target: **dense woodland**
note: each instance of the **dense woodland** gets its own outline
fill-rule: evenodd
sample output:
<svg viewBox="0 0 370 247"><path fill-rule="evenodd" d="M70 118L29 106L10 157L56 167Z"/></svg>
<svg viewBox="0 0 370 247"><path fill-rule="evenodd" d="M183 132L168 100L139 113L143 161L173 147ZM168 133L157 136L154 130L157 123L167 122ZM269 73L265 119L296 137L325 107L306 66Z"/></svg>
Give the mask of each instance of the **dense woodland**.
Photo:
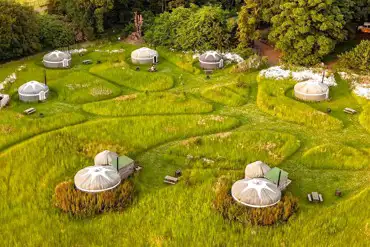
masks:
<svg viewBox="0 0 370 247"><path fill-rule="evenodd" d="M31 54L43 49L63 47L79 42L96 39L113 29L120 31L118 35L126 36L134 30L133 14L136 10L144 16L144 37L146 42L155 46L164 46L177 50L205 50L209 49L228 50L234 50L246 57L252 54L253 42L257 40L264 40L273 45L283 53L283 60L288 63L304 65L310 65L318 63L326 56L334 51L336 45L353 38L357 31L357 26L369 19L370 9L370 0L224 0L220 1L212 0L191 1L185 0L160 1L148 0L49 0L46 13L38 13L33 8L18 4L13 0L0 2L1 11L0 18L0 60L7 60Z"/></svg>

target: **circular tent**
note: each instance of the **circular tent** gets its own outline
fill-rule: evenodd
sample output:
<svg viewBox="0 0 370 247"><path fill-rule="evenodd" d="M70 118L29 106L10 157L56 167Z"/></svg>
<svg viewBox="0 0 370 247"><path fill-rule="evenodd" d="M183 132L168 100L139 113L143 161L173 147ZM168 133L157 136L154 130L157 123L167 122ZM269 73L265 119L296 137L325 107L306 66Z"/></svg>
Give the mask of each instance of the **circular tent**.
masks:
<svg viewBox="0 0 370 247"><path fill-rule="evenodd" d="M89 166L77 172L74 178L74 182L77 189L86 192L101 192L113 189L119 185L121 181L120 177L117 171L113 167L109 166Z"/></svg>
<svg viewBox="0 0 370 247"><path fill-rule="evenodd" d="M19 99L24 102L34 102L46 100L48 98L49 90L48 86L42 83L35 81L31 81L24 84L18 89Z"/></svg>
<svg viewBox="0 0 370 247"><path fill-rule="evenodd" d="M245 178L263 178L266 172L267 174L267 172L272 169L269 166L261 161L257 161L247 165L245 169Z"/></svg>
<svg viewBox="0 0 370 247"><path fill-rule="evenodd" d="M71 62L72 60L71 56L68 52L64 52L56 50L47 54L43 57L43 63L45 67L50 68L67 68L71 66Z"/></svg>
<svg viewBox="0 0 370 247"><path fill-rule="evenodd" d="M312 81L304 81L306 82L301 82L296 84L294 88L294 91L295 97L301 100L308 101L316 102L325 100L329 98L329 88L327 85L320 82Z"/></svg>
<svg viewBox="0 0 370 247"><path fill-rule="evenodd" d="M256 178L252 179L246 179L240 180L234 183L231 190L232 196L234 200L243 205L256 208L260 208L272 206L276 204L280 201L281 197L281 192L275 184L266 179L260 178Z"/></svg>
<svg viewBox="0 0 370 247"><path fill-rule="evenodd" d="M224 62L221 55L215 51L207 51L199 57L200 66L202 69L209 70L221 68L224 66Z"/></svg>
<svg viewBox="0 0 370 247"><path fill-rule="evenodd" d="M157 51L151 49L146 47L143 47L136 50L135 50L131 53L131 57L132 63L137 64L154 64L158 63L158 61L159 55Z"/></svg>
<svg viewBox="0 0 370 247"><path fill-rule="evenodd" d="M101 166L112 165L112 161L117 159L118 158L118 154L107 150L101 152L95 156L94 161L95 166Z"/></svg>

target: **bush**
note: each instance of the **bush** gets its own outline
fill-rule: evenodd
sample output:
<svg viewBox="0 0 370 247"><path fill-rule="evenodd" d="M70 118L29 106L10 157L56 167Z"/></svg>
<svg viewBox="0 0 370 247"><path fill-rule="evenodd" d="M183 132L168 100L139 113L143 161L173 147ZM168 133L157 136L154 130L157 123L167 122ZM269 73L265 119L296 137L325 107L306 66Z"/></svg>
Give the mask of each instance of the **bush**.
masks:
<svg viewBox="0 0 370 247"><path fill-rule="evenodd" d="M57 185L55 189L55 205L64 212L74 216L81 217L91 216L105 212L114 211L122 211L133 202L134 186L130 180L125 180L116 188L112 190L99 193L87 193L76 189L73 182L63 182Z"/></svg>
<svg viewBox="0 0 370 247"><path fill-rule="evenodd" d="M342 68L356 70L367 72L370 70L370 40L362 40L360 44L356 46L353 50L346 52L339 56L338 66Z"/></svg>
<svg viewBox="0 0 370 247"><path fill-rule="evenodd" d="M0 18L0 60L6 60L31 54L40 50L41 47L39 37L39 28L37 22L37 14L31 7L27 7L11 1L0 1L0 7L1 11Z"/></svg>
<svg viewBox="0 0 370 247"><path fill-rule="evenodd" d="M284 222L288 220L298 209L298 199L290 193L286 193L282 198L280 202L274 206L265 208L252 208L241 205L234 201L230 194L230 190L232 183L230 179L224 176L219 178L215 186L215 198L213 204L214 208L226 219L232 221L236 221L240 222L244 224L261 225L271 225L275 224L279 222Z"/></svg>
<svg viewBox="0 0 370 247"><path fill-rule="evenodd" d="M255 54L251 56L243 62L234 66L232 70L232 72L238 73L241 72L250 72L259 70L267 67L268 65L267 61L267 57L261 57Z"/></svg>
<svg viewBox="0 0 370 247"><path fill-rule="evenodd" d="M74 34L72 25L62 20L58 16L45 14L39 17L40 21L40 39L43 46L48 48L52 48L65 47L74 44L75 42Z"/></svg>

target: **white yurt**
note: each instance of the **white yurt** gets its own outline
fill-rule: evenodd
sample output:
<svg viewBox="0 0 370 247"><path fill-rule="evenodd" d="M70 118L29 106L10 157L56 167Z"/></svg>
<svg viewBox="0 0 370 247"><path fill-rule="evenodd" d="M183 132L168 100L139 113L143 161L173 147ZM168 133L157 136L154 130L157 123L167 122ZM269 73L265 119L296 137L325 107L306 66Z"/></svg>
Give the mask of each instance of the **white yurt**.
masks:
<svg viewBox="0 0 370 247"><path fill-rule="evenodd" d="M218 52L214 51L208 51L204 53L199 57L200 66L202 69L209 70L217 69L225 67L224 66L224 61L222 57Z"/></svg>
<svg viewBox="0 0 370 247"><path fill-rule="evenodd" d="M266 164L261 161L256 161L252 163L247 165L245 169L245 178L250 178L248 179L255 178L263 178L264 176L271 168Z"/></svg>
<svg viewBox="0 0 370 247"><path fill-rule="evenodd" d="M32 102L43 101L47 99L49 94L49 89L47 85L36 81L31 81L24 84L18 89L19 99L24 102Z"/></svg>
<svg viewBox="0 0 370 247"><path fill-rule="evenodd" d="M56 50L47 54L43 57L43 63L45 67L50 68L67 68L71 66L72 58L69 52L65 52Z"/></svg>
<svg viewBox="0 0 370 247"><path fill-rule="evenodd" d="M113 167L109 166L89 166L77 172L74 178L74 183L77 189L86 192L101 192L113 189L119 185L121 181L121 179L117 171Z"/></svg>
<svg viewBox="0 0 370 247"><path fill-rule="evenodd" d="M274 184L268 180L263 178L255 178L253 179L243 179L238 181L233 184L231 191L233 199L239 203L243 205L256 208L260 208L272 206L276 204L280 201L281 197L281 192L279 188Z"/></svg>
<svg viewBox="0 0 370 247"><path fill-rule="evenodd" d="M298 83L297 83L294 88L294 93L295 97L301 100L308 101L317 102L325 100L329 98L329 87L325 84L320 82L312 81L306 81Z"/></svg>
<svg viewBox="0 0 370 247"><path fill-rule="evenodd" d="M159 56L158 52L152 49L145 47L143 47L136 50L135 50L131 53L131 57L132 63L137 64L154 64L158 63Z"/></svg>
<svg viewBox="0 0 370 247"><path fill-rule="evenodd" d="M119 156L118 155L117 153L109 151L110 150L104 150L95 156L94 161L95 166L101 166L112 165L112 161L115 160L117 160Z"/></svg>

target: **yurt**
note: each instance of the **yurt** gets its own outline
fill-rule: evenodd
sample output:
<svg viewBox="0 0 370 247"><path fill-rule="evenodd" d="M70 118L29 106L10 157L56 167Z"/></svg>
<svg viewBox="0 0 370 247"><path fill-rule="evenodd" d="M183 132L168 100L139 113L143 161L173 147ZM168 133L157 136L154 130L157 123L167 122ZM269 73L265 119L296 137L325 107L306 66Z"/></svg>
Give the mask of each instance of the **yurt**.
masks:
<svg viewBox="0 0 370 247"><path fill-rule="evenodd" d="M56 50L47 54L43 57L43 63L45 67L50 68L67 68L71 66L72 59L71 56L68 52L65 52Z"/></svg>
<svg viewBox="0 0 370 247"><path fill-rule="evenodd" d="M158 52L152 49L145 47L143 47L136 50L135 50L131 53L131 57L132 63L137 64L154 64L158 63L159 59L158 61L159 56Z"/></svg>
<svg viewBox="0 0 370 247"><path fill-rule="evenodd" d="M77 189L86 192L101 192L113 189L119 185L121 181L121 179L117 171L113 167L109 166L89 166L77 172L74 178L74 183Z"/></svg>
<svg viewBox="0 0 370 247"><path fill-rule="evenodd" d="M207 51L199 57L200 67L203 69L207 70L211 70L216 69L223 68L224 64L224 63L223 59L221 55L215 51Z"/></svg>
<svg viewBox="0 0 370 247"><path fill-rule="evenodd" d="M95 166L101 166L112 165L112 161L117 159L118 158L118 154L114 152L112 152L108 150L104 150L95 156L94 161Z"/></svg>
<svg viewBox="0 0 370 247"><path fill-rule="evenodd" d="M247 165L245 169L245 178L263 178L264 176L271 168L266 164L261 161L257 161Z"/></svg>
<svg viewBox="0 0 370 247"><path fill-rule="evenodd" d="M6 94L0 94L0 109L4 107L8 104L10 100L10 96Z"/></svg>
<svg viewBox="0 0 370 247"><path fill-rule="evenodd" d="M233 184L231 191L232 196L234 200L243 205L256 208L262 208L272 206L276 204L280 201L281 197L281 192L275 184L266 179L260 178L256 178L252 179L243 179L238 181Z"/></svg>
<svg viewBox="0 0 370 247"><path fill-rule="evenodd" d="M296 98L306 101L317 102L325 100L329 98L329 88L327 85L320 82L309 81L305 81L303 82L297 83L294 88L294 93Z"/></svg>
<svg viewBox="0 0 370 247"><path fill-rule="evenodd" d="M32 102L43 101L47 99L49 94L49 90L48 86L42 83L35 81L31 81L24 84L18 89L19 99L24 102Z"/></svg>

